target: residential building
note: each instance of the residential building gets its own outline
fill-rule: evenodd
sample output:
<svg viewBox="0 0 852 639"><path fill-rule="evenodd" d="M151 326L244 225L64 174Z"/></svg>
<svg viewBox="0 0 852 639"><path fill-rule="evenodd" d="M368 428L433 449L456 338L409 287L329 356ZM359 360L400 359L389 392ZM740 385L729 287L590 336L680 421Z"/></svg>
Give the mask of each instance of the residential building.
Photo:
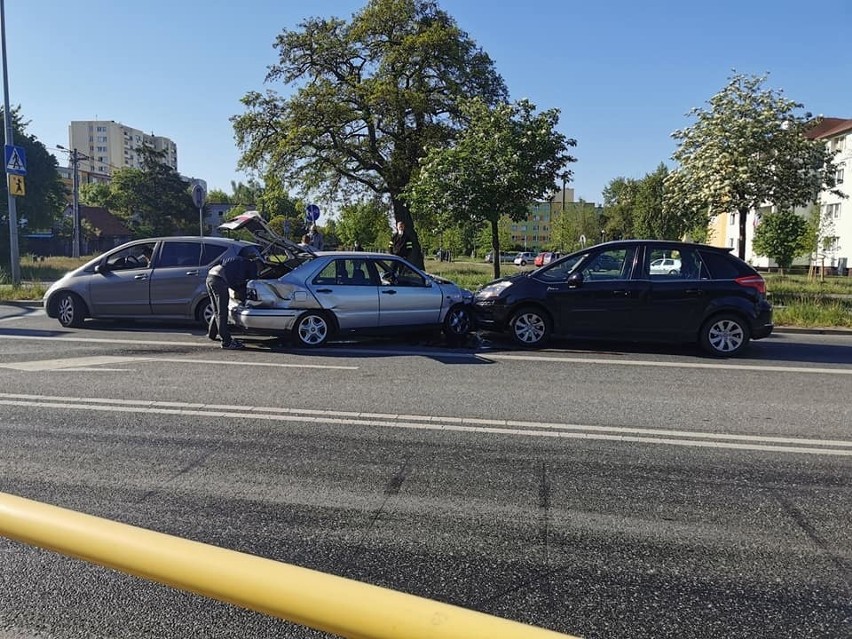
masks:
<svg viewBox="0 0 852 639"><path fill-rule="evenodd" d="M833 272L845 273L852 265L852 119L825 118L808 133L812 139L823 140L835 154L837 189L843 196L826 191L821 192L815 205L819 207L821 216L821 236L818 243L819 249L816 255L796 259L795 265L812 265ZM710 222L710 244L736 249L739 231L737 212L729 212L718 216ZM764 268L777 266L772 259L755 255L752 246L754 231L762 216L774 210L774 206L768 205L749 212L746 224L746 260L755 266ZM813 207L800 207L795 211L805 217L810 217ZM845 178L848 171L850 178Z"/></svg>
<svg viewBox="0 0 852 639"><path fill-rule="evenodd" d="M82 174L87 173L111 176L116 169L128 167L133 168L142 168L142 158L138 151L140 147L146 145L164 153L163 162L177 171L177 148L174 142L167 138L150 134L114 121L94 120L92 121L72 121L69 127L69 148L77 151L85 157L78 163L78 169Z"/></svg>
<svg viewBox="0 0 852 639"><path fill-rule="evenodd" d="M551 197L541 201L534 202L530 205L528 217L522 221L513 223L511 227L512 241L516 246L521 246L525 249L534 250L545 248L551 248L552 228L551 224L554 216L560 212L565 204L573 202L574 189L564 188L556 190Z"/></svg>

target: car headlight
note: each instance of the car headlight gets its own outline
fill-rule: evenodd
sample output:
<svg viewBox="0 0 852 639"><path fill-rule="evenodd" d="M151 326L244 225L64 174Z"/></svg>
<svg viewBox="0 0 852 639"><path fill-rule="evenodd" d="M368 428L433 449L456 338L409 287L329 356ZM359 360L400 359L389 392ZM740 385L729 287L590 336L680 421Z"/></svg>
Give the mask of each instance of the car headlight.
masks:
<svg viewBox="0 0 852 639"><path fill-rule="evenodd" d="M476 300L492 300L500 296L501 293L507 288L511 286L511 282L507 281L503 281L492 284L486 286L476 292L475 297Z"/></svg>

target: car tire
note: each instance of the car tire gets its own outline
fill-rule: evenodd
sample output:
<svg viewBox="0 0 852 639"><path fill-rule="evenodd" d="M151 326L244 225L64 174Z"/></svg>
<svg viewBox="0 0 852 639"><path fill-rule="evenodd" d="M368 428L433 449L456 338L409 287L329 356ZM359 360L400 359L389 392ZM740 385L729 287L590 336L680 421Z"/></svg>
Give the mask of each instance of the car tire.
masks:
<svg viewBox="0 0 852 639"><path fill-rule="evenodd" d="M738 355L748 346L750 339L750 328L741 316L728 313L722 313L709 318L702 326L699 338L700 345L709 354L716 357L729 357Z"/></svg>
<svg viewBox="0 0 852 639"><path fill-rule="evenodd" d="M309 311L302 314L297 320L292 330L292 335L294 343L303 347L314 348L324 345L329 338L332 328L328 318L325 314L314 311Z"/></svg>
<svg viewBox="0 0 852 639"><path fill-rule="evenodd" d="M69 292L63 292L57 298L55 304L56 314L58 320L63 327L74 328L82 326L83 322L86 318L87 310L84 302L77 294Z"/></svg>
<svg viewBox="0 0 852 639"><path fill-rule="evenodd" d="M205 329L209 327L210 322L215 313L215 310L211 298L207 297L200 302L196 308L195 316L197 320Z"/></svg>
<svg viewBox="0 0 852 639"><path fill-rule="evenodd" d="M468 334L474 330L474 320L473 315L469 306L462 304L458 304L448 310L444 320L442 330L446 340L449 344L454 346L462 343Z"/></svg>
<svg viewBox="0 0 852 639"><path fill-rule="evenodd" d="M550 337L551 331L551 321L548 315L537 307L524 307L513 313L509 322L510 335L516 344L526 348L539 348L546 344Z"/></svg>

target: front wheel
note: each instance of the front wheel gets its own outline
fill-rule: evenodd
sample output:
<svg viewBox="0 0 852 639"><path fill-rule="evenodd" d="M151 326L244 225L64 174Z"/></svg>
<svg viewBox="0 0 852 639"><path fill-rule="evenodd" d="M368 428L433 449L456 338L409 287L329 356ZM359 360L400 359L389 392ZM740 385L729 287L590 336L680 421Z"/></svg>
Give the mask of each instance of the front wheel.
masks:
<svg viewBox="0 0 852 639"><path fill-rule="evenodd" d="M509 323L511 337L516 344L529 348L537 348L546 344L549 339L551 331L550 318L542 311L533 307L526 307L515 312L512 316Z"/></svg>
<svg viewBox="0 0 852 639"><path fill-rule="evenodd" d="M326 316L321 313L309 311L299 317L293 329L293 337L297 344L306 347L319 347L326 343L331 333L331 327Z"/></svg>
<svg viewBox="0 0 852 639"><path fill-rule="evenodd" d="M208 328L212 319L216 312L211 298L207 297L200 302L196 308L195 316L197 321L202 324L204 328Z"/></svg>
<svg viewBox="0 0 852 639"><path fill-rule="evenodd" d="M73 293L67 292L61 294L56 303L57 315L57 319L63 327L75 328L82 326L86 313L85 304L79 296Z"/></svg>
<svg viewBox="0 0 852 639"><path fill-rule="evenodd" d="M465 305L457 305L449 309L445 317L442 330L447 341L453 345L458 344L464 340L465 336L474 329L474 319L469 307Z"/></svg>
<svg viewBox="0 0 852 639"><path fill-rule="evenodd" d="M721 314L710 318L702 327L699 339L701 347L710 354L717 357L728 357L740 354L748 345L750 338L750 329L740 316L732 314Z"/></svg>

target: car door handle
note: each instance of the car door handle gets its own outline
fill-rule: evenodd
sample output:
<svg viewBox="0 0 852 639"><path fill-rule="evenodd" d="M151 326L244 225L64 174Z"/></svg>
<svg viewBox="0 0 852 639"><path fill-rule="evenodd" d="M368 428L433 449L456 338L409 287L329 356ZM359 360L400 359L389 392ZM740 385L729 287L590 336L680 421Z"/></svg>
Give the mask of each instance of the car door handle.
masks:
<svg viewBox="0 0 852 639"><path fill-rule="evenodd" d="M613 296L621 296L626 297L631 295L631 291L623 289L618 289L620 290L615 290L612 292Z"/></svg>
<svg viewBox="0 0 852 639"><path fill-rule="evenodd" d="M704 294L704 290L700 289L690 288L692 289L686 289L685 292L686 295L696 296L700 296Z"/></svg>
<svg viewBox="0 0 852 639"><path fill-rule="evenodd" d="M325 288L321 289L317 289L317 292L320 293L332 293L333 291L333 289Z"/></svg>
<svg viewBox="0 0 852 639"><path fill-rule="evenodd" d="M135 275L134 278L136 280L146 280L148 279L148 275L146 274L137 274L139 275Z"/></svg>
<svg viewBox="0 0 852 639"><path fill-rule="evenodd" d="M193 270L191 271L187 271L186 274L188 276L195 276L199 275L199 271L197 270Z"/></svg>
<svg viewBox="0 0 852 639"><path fill-rule="evenodd" d="M382 294L387 295L394 295L398 292L390 288L390 290L381 290Z"/></svg>

